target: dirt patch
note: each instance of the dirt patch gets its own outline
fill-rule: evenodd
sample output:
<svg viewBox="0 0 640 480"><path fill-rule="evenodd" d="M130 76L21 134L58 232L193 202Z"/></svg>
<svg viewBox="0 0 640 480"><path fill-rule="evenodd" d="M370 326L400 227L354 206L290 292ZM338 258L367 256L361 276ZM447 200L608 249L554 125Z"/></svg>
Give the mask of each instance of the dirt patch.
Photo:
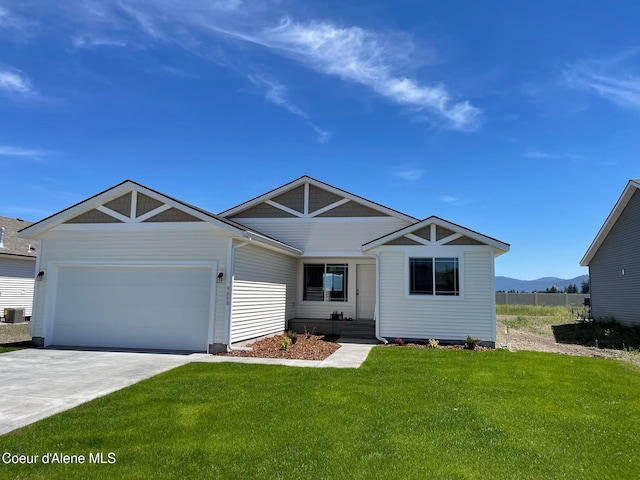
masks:
<svg viewBox="0 0 640 480"><path fill-rule="evenodd" d="M526 350L589 357L625 360L640 365L640 355L618 350L606 349L570 344L562 344L555 342L550 325L548 334L546 331L541 334L535 334L522 330L512 329L505 326L500 320L506 316L498 316L497 323L497 338L496 347L507 347L514 351L521 350Z"/></svg>
<svg viewBox="0 0 640 480"><path fill-rule="evenodd" d="M296 344L292 343L287 346L286 350L281 349L282 343L285 335L278 335L260 339L248 345L252 349L251 351L237 350L224 354L225 356L246 357L272 358L287 359L312 360L324 360L341 347L336 341L339 337L332 335L308 335L300 334L297 339Z"/></svg>

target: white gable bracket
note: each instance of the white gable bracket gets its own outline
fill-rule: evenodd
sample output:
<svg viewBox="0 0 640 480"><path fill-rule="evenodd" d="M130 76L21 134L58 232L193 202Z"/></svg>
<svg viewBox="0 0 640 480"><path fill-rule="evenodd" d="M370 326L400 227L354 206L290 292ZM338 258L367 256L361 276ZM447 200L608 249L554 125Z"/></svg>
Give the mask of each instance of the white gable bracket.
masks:
<svg viewBox="0 0 640 480"><path fill-rule="evenodd" d="M152 210L134 219L138 222L143 222L148 219L171 208L171 206L166 204L163 205Z"/></svg>
<svg viewBox="0 0 640 480"><path fill-rule="evenodd" d="M340 200L320 209L316 211L309 215L311 218L329 211L333 209L350 201L349 199L345 198L344 198Z"/></svg>
<svg viewBox="0 0 640 480"><path fill-rule="evenodd" d="M429 245L433 243L428 240L413 234L409 233L409 234L404 235L404 237L424 245Z"/></svg>
<svg viewBox="0 0 640 480"><path fill-rule="evenodd" d="M265 203L269 205L274 207L291 214L297 217L302 217L301 213L297 211L285 206L271 200L265 200L264 204Z"/></svg>
<svg viewBox="0 0 640 480"><path fill-rule="evenodd" d="M132 193L131 203L130 216L132 219L136 217L137 207L137 193L139 193L135 190L133 190Z"/></svg>
<svg viewBox="0 0 640 480"><path fill-rule="evenodd" d="M439 245L443 245L450 242L462 237L463 237L463 234L459 233L455 233L440 240L436 242Z"/></svg>
<svg viewBox="0 0 640 480"><path fill-rule="evenodd" d="M103 213L119 220L125 223L130 223L132 222L131 218L128 217L108 208L108 207L103 206L99 206L95 209Z"/></svg>

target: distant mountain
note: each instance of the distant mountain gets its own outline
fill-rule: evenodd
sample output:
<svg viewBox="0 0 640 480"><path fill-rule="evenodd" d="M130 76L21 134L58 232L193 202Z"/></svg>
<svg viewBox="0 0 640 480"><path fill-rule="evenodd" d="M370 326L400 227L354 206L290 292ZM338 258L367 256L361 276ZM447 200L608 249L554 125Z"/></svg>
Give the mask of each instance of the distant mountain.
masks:
<svg viewBox="0 0 640 480"><path fill-rule="evenodd" d="M575 284L580 289L583 281L588 281L588 275L582 275L571 279L562 279L555 277L545 277L533 280L522 280L500 276L495 276L495 287L497 291L509 291L514 290L518 292L524 292L543 291L550 287L555 286L559 291L564 290L568 285Z"/></svg>

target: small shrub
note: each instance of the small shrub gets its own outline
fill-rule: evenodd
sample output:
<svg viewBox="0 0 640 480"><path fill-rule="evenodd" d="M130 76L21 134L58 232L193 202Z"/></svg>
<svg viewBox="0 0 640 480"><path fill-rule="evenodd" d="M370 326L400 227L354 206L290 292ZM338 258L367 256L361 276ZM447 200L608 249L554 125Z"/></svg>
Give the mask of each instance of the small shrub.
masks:
<svg viewBox="0 0 640 480"><path fill-rule="evenodd" d="M434 349L439 347L439 341L436 339L429 339L428 342L428 347L430 348L434 348Z"/></svg>
<svg viewBox="0 0 640 480"><path fill-rule="evenodd" d="M290 338L284 335L281 341L280 348L281 351L286 351L291 343L292 342Z"/></svg>
<svg viewBox="0 0 640 480"><path fill-rule="evenodd" d="M467 336L465 343L465 348L471 350L473 350L480 344L481 340L480 339L469 336Z"/></svg>
<svg viewBox="0 0 640 480"><path fill-rule="evenodd" d="M292 344L296 344L298 337L298 333L290 330L285 333L285 336L290 339Z"/></svg>
<svg viewBox="0 0 640 480"><path fill-rule="evenodd" d="M309 339L310 337L310 336L314 335L314 334L316 327L313 327L313 328L310 333L309 330L308 332L306 325L304 327L304 334L306 339Z"/></svg>

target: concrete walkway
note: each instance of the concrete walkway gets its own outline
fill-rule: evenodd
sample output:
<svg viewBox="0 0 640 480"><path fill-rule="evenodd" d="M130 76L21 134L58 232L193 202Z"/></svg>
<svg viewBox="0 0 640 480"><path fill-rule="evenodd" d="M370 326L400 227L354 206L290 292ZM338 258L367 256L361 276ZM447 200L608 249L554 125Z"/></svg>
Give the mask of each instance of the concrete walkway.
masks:
<svg viewBox="0 0 640 480"><path fill-rule="evenodd" d="M323 361L263 358L222 356L218 355L210 355L194 358L194 362L218 363L229 362L253 364L281 365L299 367L336 368L359 368L366 359L370 351L378 342L372 341L356 339L349 339L345 338L338 342L342 347Z"/></svg>

